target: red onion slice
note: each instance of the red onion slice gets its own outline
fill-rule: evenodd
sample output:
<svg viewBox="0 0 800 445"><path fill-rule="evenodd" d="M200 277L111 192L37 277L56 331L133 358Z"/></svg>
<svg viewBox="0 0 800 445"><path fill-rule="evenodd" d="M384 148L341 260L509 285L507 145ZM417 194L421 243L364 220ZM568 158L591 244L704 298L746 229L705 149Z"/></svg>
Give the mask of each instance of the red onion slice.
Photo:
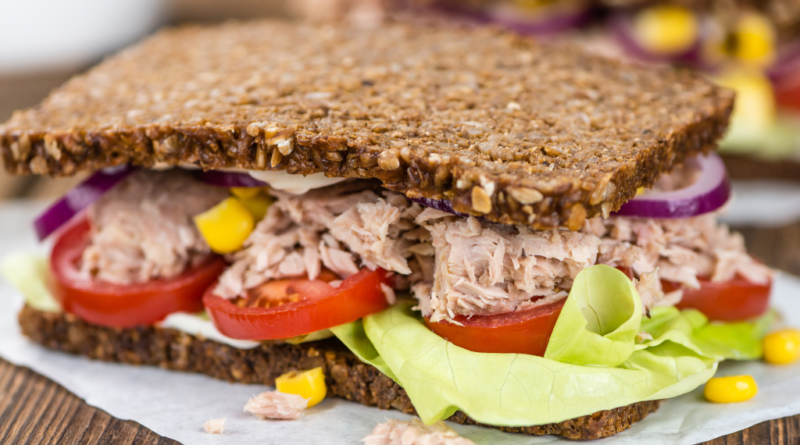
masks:
<svg viewBox="0 0 800 445"><path fill-rule="evenodd" d="M199 180L205 183L216 186L229 188L234 187L241 187L245 188L254 187L263 187L268 185L268 184L252 177L246 173L220 171L218 170L204 171L199 170L195 172L195 177Z"/></svg>
<svg viewBox="0 0 800 445"><path fill-rule="evenodd" d="M545 12L538 18L526 20L525 14L519 14L519 12L512 9L500 9L489 12L489 17L491 21L505 27L522 34L539 36L555 34L571 29L580 27L588 23L592 17L592 10L589 8L584 8L573 11L553 13L552 15Z"/></svg>
<svg viewBox="0 0 800 445"><path fill-rule="evenodd" d="M51 206L34 221L34 229L39 240L42 241L69 221L84 209L96 201L104 194L135 171L136 169L126 164L108 168L96 172L80 184L68 192Z"/></svg>
<svg viewBox="0 0 800 445"><path fill-rule="evenodd" d="M510 29L522 34L543 36L554 34L567 30L579 27L588 23L593 18L593 11L591 7L583 7L574 11L551 13L543 12L541 17L527 18L524 12L512 8L496 9L488 11L466 6L458 5L453 1L440 1L434 1L430 7L434 11L459 17L478 24L485 24L494 23Z"/></svg>
<svg viewBox="0 0 800 445"><path fill-rule="evenodd" d="M726 173L724 164L718 154L712 153L707 156L700 156L688 162L694 162L702 172L699 178L691 185L682 189L665 192L650 192L637 196L628 202L612 215L621 216L652 218L686 218L700 215L717 210L727 202L730 196L730 183Z"/></svg>

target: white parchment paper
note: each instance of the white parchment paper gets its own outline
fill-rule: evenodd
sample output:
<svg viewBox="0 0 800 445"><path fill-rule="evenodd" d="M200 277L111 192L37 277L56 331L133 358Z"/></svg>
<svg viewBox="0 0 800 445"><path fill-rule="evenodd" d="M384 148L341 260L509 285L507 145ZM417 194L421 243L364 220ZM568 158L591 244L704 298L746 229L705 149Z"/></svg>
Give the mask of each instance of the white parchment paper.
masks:
<svg viewBox="0 0 800 445"><path fill-rule="evenodd" d="M0 281L0 356L13 363L28 367L57 382L86 401L118 418L134 420L160 434L187 444L354 444L369 433L374 426L387 418L408 419L407 415L394 411L384 411L336 399L328 399L308 411L305 417L296 421L263 421L241 411L250 396L269 389L265 386L230 384L199 375L187 374L153 368L102 363L47 350L27 340L20 335L15 318L23 300L5 281ZM718 375L752 374L759 385L759 394L751 401L739 404L715 405L704 401L701 389L664 403L660 410L624 433L602 441L615 444L692 444L734 432L763 421L800 413L800 366L775 367L756 362L722 363ZM19 203L0 206L0 257L14 251L46 250L35 242L30 222L41 205ZM787 324L800 327L800 279L784 274L779 277L774 287L774 306L781 311ZM458 432L479 444L534 444L558 441L556 437L533 437L502 433L494 430L452 424ZM209 418L227 417L226 432L220 436L204 434L201 424Z"/></svg>

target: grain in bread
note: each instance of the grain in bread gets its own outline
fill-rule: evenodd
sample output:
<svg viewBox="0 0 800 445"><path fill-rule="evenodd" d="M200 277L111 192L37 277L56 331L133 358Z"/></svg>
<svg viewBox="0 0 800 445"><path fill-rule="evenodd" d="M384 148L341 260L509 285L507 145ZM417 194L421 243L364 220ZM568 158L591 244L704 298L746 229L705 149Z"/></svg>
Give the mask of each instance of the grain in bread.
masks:
<svg viewBox="0 0 800 445"><path fill-rule="evenodd" d="M692 155L711 150L726 128L734 95L687 71L643 69L588 55L576 47L544 45L505 31L391 23L375 30L266 21L206 27L190 26L167 30L111 58L53 92L39 107L17 113L0 128L0 147L7 171L18 174L67 175L126 162L149 167L191 163L206 169L233 168L286 171L297 174L324 172L328 177L379 178L387 188L412 196L451 199L456 210L506 224L526 224L537 228L580 227L584 219L615 210L661 174ZM542 196L531 203L517 196Z"/></svg>

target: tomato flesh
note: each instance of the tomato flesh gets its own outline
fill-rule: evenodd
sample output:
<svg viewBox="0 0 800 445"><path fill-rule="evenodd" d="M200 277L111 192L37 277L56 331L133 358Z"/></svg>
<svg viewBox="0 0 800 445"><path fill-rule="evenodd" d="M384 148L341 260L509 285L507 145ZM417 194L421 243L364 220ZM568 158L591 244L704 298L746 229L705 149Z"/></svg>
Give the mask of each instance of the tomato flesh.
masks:
<svg viewBox="0 0 800 445"><path fill-rule="evenodd" d="M200 264L189 268L174 278L153 280L148 282L128 285L120 285L89 278L82 274L77 266L89 242L89 221L83 220L66 229L54 246L50 260L54 278L54 293L64 310L94 324L115 327L127 327L152 324L175 312L202 312L202 297L206 289L216 280L226 267L224 260L217 256L210 256Z"/></svg>
<svg viewBox="0 0 800 445"><path fill-rule="evenodd" d="M477 316L467 317L458 315L453 319L462 324L461 326L445 321L432 323L429 319L425 320L427 326L435 333L456 345L474 352L497 353L516 353L543 356L555 325L566 300L555 303L538 306L530 309L503 314L484 316Z"/></svg>
<svg viewBox="0 0 800 445"><path fill-rule="evenodd" d="M779 108L800 112L800 74L796 74L792 79L783 82L775 87L775 94L776 102Z"/></svg>
<svg viewBox="0 0 800 445"><path fill-rule="evenodd" d="M366 316L386 309L389 305L380 284L390 285L390 280L386 271L381 269L373 271L365 269L342 281L337 289L321 280L307 280L303 279L283 280L279 284L266 283L272 287L266 295L262 293L260 295L271 300L276 304L262 304L268 307L241 307L230 301L213 294L213 286L207 290L203 300L206 309L218 330L229 338L248 340L269 340L290 338L355 321Z"/></svg>
<svg viewBox="0 0 800 445"><path fill-rule="evenodd" d="M678 283L662 280L662 285L664 293L683 288L683 296L681 302L676 305L679 309L697 309L711 320L718 321L739 321L755 318L766 313L768 309L772 283L759 284L750 282L738 276L731 280L724 282L714 282L705 278L699 279L701 285L699 289L692 289L683 287Z"/></svg>

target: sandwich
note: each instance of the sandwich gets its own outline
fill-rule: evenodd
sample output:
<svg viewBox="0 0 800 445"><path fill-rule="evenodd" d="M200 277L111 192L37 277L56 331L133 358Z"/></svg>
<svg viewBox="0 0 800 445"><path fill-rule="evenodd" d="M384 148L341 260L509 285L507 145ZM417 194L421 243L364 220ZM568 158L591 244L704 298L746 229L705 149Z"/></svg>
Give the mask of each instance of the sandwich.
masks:
<svg viewBox="0 0 800 445"><path fill-rule="evenodd" d="M642 68L592 56L573 46L542 44L503 30L388 23L379 29L266 21L168 29L108 59L54 91L40 106L15 113L0 129L3 163L9 173L54 176L92 174L33 222L39 236L55 242L48 260L18 254L3 261L4 274L27 298L18 320L24 335L46 347L101 360L195 372L235 382L271 384L284 373L320 368L328 394L375 407L416 413L426 425L444 419L533 435L554 434L576 440L612 436L655 411L664 400L692 391L712 377L720 361L755 359L761 355L760 339L774 317L768 306L773 272L745 252L742 237L716 222L716 214L730 196L724 166L712 150L727 128L734 94L684 70Z"/></svg>

